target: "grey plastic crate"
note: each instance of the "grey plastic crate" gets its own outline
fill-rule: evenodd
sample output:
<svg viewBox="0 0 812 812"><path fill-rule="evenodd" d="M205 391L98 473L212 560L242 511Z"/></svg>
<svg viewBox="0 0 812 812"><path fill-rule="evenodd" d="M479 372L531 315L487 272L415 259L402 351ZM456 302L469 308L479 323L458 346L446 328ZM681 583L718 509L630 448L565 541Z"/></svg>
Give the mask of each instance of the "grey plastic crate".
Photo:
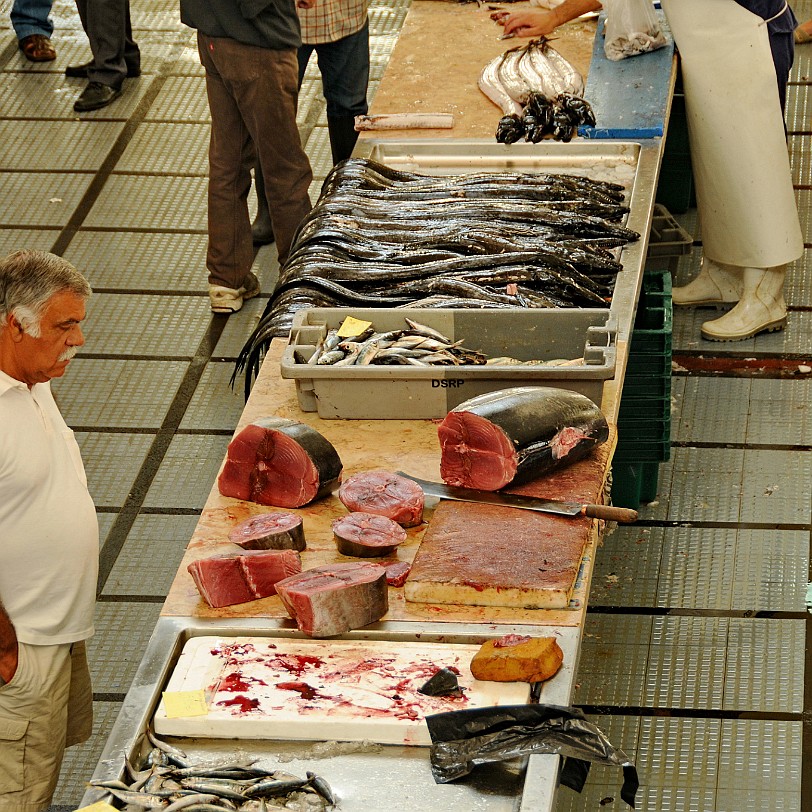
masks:
<svg viewBox="0 0 812 812"><path fill-rule="evenodd" d="M299 405L303 411L317 411L321 418L382 419L441 419L458 404L477 395L514 386L540 385L579 391L600 406L604 382L613 377L616 363L617 330L608 309L492 310L431 310L315 308L296 312L288 344L281 359L281 377L295 380ZM371 322L377 332L406 328L406 316L491 357L508 356L522 360L584 359L582 363L570 366L511 365L413 366L370 365L341 367L306 364L327 331L338 327L348 315Z"/></svg>
<svg viewBox="0 0 812 812"><path fill-rule="evenodd" d="M692 250L693 239L692 235L682 228L666 207L660 204L654 205L645 264L645 271L667 271L674 275L677 270L679 257L688 254Z"/></svg>

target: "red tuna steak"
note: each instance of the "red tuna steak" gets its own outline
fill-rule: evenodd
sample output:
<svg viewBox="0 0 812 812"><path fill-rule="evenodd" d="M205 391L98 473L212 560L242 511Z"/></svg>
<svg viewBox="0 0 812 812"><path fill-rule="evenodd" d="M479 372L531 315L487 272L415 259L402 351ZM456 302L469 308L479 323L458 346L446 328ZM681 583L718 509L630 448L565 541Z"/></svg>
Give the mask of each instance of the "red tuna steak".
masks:
<svg viewBox="0 0 812 812"><path fill-rule="evenodd" d="M213 609L275 595L277 582L302 571L299 553L292 550L249 551L240 555L218 555L192 562L187 567L201 596Z"/></svg>
<svg viewBox="0 0 812 812"><path fill-rule="evenodd" d="M342 555L362 557L381 557L389 555L395 551L398 545L406 541L406 532L400 525L384 516L361 512L354 512L331 522L338 550Z"/></svg>
<svg viewBox="0 0 812 812"><path fill-rule="evenodd" d="M594 447L608 439L609 431L605 418L594 402L579 393L547 387L515 387L478 396L462 403L449 413L438 428L441 451L440 476L449 485L490 491L530 480L572 463L586 456Z"/></svg>
<svg viewBox="0 0 812 812"><path fill-rule="evenodd" d="M290 549L301 551L305 549L306 545L302 518L290 513L274 512L254 516L242 522L232 529L229 535L229 540L247 550Z"/></svg>
<svg viewBox="0 0 812 812"><path fill-rule="evenodd" d="M346 562L317 567L292 576L276 584L277 592L290 616L295 619L299 629L308 636L318 638L334 636L373 623L385 615L388 610L388 592L385 569L376 563L368 562Z"/></svg>
<svg viewBox="0 0 812 812"><path fill-rule="evenodd" d="M339 490L339 498L349 511L369 513L384 516L405 527L419 525L422 521L424 502L423 490L413 481L386 470L374 470L356 474L344 481Z"/></svg>
<svg viewBox="0 0 812 812"><path fill-rule="evenodd" d="M411 570L411 564L406 561L395 560L393 561L382 561L378 563L385 568L387 584L394 587L403 587Z"/></svg>
<svg viewBox="0 0 812 812"><path fill-rule="evenodd" d="M237 434L228 446L226 462L218 478L218 488L222 495L266 505L291 508L300 507L328 494L340 479L342 464L338 454L330 442L314 429L296 421L280 418L263 418L248 425Z"/></svg>

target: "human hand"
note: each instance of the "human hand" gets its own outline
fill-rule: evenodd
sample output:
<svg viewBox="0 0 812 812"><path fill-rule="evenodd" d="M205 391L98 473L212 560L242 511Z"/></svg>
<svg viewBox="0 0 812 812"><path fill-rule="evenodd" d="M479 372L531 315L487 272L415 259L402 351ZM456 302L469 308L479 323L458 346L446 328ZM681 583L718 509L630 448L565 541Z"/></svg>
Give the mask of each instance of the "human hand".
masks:
<svg viewBox="0 0 812 812"><path fill-rule="evenodd" d="M316 0L296 0L296 4L298 8L306 9L310 9L315 6Z"/></svg>
<svg viewBox="0 0 812 812"><path fill-rule="evenodd" d="M553 32L559 23L556 16L548 11L527 9L510 12L495 20L504 27L505 35L512 35L522 37L535 37L546 36Z"/></svg>
<svg viewBox="0 0 812 812"><path fill-rule="evenodd" d="M15 639L13 649L9 646L4 651L0 652L0 685L10 683L16 673L18 665L18 647Z"/></svg>

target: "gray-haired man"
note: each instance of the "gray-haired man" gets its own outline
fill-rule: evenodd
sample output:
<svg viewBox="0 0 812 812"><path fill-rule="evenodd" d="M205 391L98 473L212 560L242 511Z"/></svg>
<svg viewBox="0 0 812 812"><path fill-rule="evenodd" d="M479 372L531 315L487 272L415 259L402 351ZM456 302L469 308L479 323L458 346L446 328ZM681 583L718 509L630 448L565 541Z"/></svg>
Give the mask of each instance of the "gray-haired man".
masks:
<svg viewBox="0 0 812 812"><path fill-rule="evenodd" d="M94 633L93 618L98 567L98 525L77 442L58 410L50 390L50 379L62 376L84 339L81 327L91 289L84 277L63 258L41 252L21 251L0 260L0 811L38 812L49 807L58 778L65 747L88 739L92 728L92 697L84 641Z"/></svg>

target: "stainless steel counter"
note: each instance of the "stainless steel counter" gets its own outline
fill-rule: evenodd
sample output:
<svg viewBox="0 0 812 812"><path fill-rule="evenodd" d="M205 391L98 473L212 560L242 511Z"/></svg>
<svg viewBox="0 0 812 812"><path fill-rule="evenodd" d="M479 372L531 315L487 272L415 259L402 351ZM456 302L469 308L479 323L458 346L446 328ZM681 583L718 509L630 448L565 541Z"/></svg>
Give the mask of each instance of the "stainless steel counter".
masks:
<svg viewBox="0 0 812 812"><path fill-rule="evenodd" d="M275 766L303 777L308 769L326 778L339 800L338 808L347 812L393 809L432 812L441 809L451 812L507 812L511 810L534 812L551 808L555 787L550 778L557 768L557 756L534 756L524 762L478 768L469 778L448 784L436 784L431 776L428 747L378 745L373 743L327 743L232 739L166 738L196 761L212 760L227 754L256 761L263 766ZM161 698L162 691L187 639L201 635L286 637L299 634L289 624L270 621L245 620L211 621L164 617L159 620L92 778L100 781L124 776L124 755L137 764L151 748L144 735ZM354 640L377 639L465 644L480 643L509 629L442 623L441 633L434 624L381 623L375 631L361 630L341 637ZM564 665L555 677L542 685L537 697L543 703L568 705L578 661L580 629L573 627L556 630L555 634L564 653ZM102 789L89 789L82 801L82 806L111 798ZM538 634L538 627L510 626L509 631L519 634Z"/></svg>

